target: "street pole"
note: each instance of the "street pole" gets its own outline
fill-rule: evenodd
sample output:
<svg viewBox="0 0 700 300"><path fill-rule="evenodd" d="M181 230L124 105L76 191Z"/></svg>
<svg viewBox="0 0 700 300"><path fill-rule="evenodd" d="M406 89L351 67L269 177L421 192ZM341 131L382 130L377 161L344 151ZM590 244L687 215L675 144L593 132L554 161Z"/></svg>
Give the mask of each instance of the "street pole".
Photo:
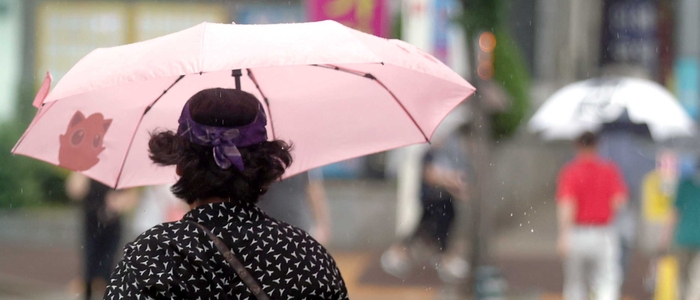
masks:
<svg viewBox="0 0 700 300"><path fill-rule="evenodd" d="M486 106L478 91L481 79L477 73L478 59L478 47L475 35L467 33L467 41L472 83L477 91L469 100L470 108L472 113L471 128L471 136L467 137L469 157L472 162L474 173L470 196L470 210L471 228L467 232L471 247L469 260L471 268L465 287L467 294L476 299L478 295L477 286L477 270L487 262L488 240L490 236L490 209L486 198L489 174L490 160L491 122Z"/></svg>

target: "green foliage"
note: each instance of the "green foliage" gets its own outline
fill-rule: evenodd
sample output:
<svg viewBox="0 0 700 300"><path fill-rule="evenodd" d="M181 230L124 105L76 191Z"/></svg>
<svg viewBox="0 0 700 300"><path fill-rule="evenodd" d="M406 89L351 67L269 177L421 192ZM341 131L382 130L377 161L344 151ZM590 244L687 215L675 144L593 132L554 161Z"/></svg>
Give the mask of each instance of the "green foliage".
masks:
<svg viewBox="0 0 700 300"><path fill-rule="evenodd" d="M461 0L463 11L459 22L464 25L465 31L468 36L473 37L481 31L487 30L490 31L495 31L496 28L504 24L505 16L505 8L504 1L496 0Z"/></svg>
<svg viewBox="0 0 700 300"><path fill-rule="evenodd" d="M511 101L509 109L505 112L494 115L492 126L493 133L496 138L506 137L512 135L523 121L529 108L529 91L530 85L528 72L522 56L514 41L505 30L500 29L495 32L498 43L494 51L494 75L493 80L500 84L509 95Z"/></svg>
<svg viewBox="0 0 700 300"><path fill-rule="evenodd" d="M399 11L399 13L396 13L393 17L392 23L391 34L390 38L395 39L402 39L403 21L402 15Z"/></svg>
<svg viewBox="0 0 700 300"><path fill-rule="evenodd" d="M68 171L63 170L44 162L22 156L12 154L11 150L19 139L29 123L31 116L36 110L31 108L32 88L22 88L19 97L25 103L29 101L29 105L19 105L16 118L11 121L0 123L0 209L5 209L55 203L67 203L63 185Z"/></svg>
<svg viewBox="0 0 700 300"><path fill-rule="evenodd" d="M14 144L20 136L17 132L16 127L11 124L2 124L0 127L0 208L4 209L37 204L41 197L40 186L27 172L31 163L26 158L20 159L13 156L10 151Z"/></svg>

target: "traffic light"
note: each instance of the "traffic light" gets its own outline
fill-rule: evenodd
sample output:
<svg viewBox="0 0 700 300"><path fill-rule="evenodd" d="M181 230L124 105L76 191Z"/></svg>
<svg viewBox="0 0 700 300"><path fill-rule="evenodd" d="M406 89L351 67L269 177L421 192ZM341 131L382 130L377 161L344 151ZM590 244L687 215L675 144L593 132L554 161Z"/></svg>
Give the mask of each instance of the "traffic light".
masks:
<svg viewBox="0 0 700 300"><path fill-rule="evenodd" d="M478 40L479 51L478 52L478 62L477 73L479 77L484 80L492 79L494 73L493 60L493 51L496 46L496 37L492 32L486 31L480 34Z"/></svg>

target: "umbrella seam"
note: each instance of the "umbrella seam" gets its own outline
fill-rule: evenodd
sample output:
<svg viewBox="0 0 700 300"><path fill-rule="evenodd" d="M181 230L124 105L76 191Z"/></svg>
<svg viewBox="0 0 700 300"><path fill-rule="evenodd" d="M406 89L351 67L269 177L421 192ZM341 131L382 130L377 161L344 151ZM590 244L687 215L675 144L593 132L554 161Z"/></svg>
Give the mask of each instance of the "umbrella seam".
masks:
<svg viewBox="0 0 700 300"><path fill-rule="evenodd" d="M398 99L390 89L380 81L377 77L372 74L367 72L363 72L337 66L335 65L327 64L325 65L311 65L313 66L335 70L344 72L369 79L373 81L382 87L386 91L387 91L397 104L401 107L404 112L410 119L418 130L420 131L424 138L425 142L430 143L430 140L412 115L404 105Z"/></svg>
<svg viewBox="0 0 700 300"><path fill-rule="evenodd" d="M203 24L201 43L200 41L199 64L199 70L197 71L202 72L204 69L204 62L205 58L203 54L204 52L204 46L206 35L207 28L208 24L209 23L205 22Z"/></svg>

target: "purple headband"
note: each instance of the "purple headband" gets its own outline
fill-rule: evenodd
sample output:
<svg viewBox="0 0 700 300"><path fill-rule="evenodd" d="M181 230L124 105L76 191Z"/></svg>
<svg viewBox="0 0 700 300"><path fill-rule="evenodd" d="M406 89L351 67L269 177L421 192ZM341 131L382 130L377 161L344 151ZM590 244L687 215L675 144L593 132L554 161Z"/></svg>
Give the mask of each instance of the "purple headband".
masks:
<svg viewBox="0 0 700 300"><path fill-rule="evenodd" d="M266 123L266 117L262 105L258 104L258 111L254 121L250 124L238 127L223 127L202 125L196 122L191 118L189 106L189 101L184 107L179 120L179 125L177 134L186 138L191 142L203 146L212 147L215 161L220 168L227 169L233 164L242 172L244 168L244 163L238 148L245 147L261 143L267 141Z"/></svg>

